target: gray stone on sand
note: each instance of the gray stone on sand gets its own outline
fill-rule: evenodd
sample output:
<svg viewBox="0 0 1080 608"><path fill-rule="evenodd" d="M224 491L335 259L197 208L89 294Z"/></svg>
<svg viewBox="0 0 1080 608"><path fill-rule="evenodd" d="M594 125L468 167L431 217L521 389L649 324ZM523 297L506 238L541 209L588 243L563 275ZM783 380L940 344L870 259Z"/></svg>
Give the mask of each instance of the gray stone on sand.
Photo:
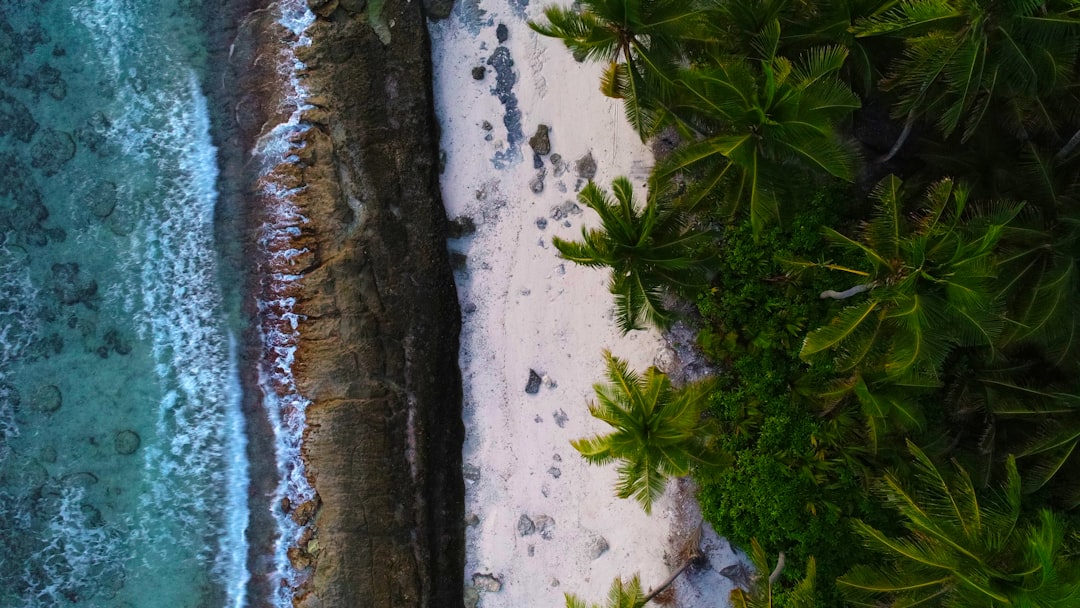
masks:
<svg viewBox="0 0 1080 608"><path fill-rule="evenodd" d="M595 177L597 170L597 165L593 156L590 152L576 161L575 167L578 177L585 180L591 180Z"/></svg>
<svg viewBox="0 0 1080 608"><path fill-rule="evenodd" d="M535 522L525 514L522 514L519 518L516 528L519 536L525 537L535 533L536 529Z"/></svg>
<svg viewBox="0 0 1080 608"><path fill-rule="evenodd" d="M527 384L524 391L528 394L537 394L541 385L542 379L540 375L534 370L530 369Z"/></svg>
<svg viewBox="0 0 1080 608"><path fill-rule="evenodd" d="M488 573L474 573L472 577L473 584L479 591L492 592L499 592L502 588L502 580L498 576Z"/></svg>
<svg viewBox="0 0 1080 608"><path fill-rule="evenodd" d="M538 125L534 135L529 140L529 144L536 153L542 156L549 154L551 150L550 135L550 130L549 125L541 124Z"/></svg>
<svg viewBox="0 0 1080 608"><path fill-rule="evenodd" d="M608 541L602 536L597 536L591 542L589 550L590 556L592 560L598 559L602 555L607 552L610 548Z"/></svg>

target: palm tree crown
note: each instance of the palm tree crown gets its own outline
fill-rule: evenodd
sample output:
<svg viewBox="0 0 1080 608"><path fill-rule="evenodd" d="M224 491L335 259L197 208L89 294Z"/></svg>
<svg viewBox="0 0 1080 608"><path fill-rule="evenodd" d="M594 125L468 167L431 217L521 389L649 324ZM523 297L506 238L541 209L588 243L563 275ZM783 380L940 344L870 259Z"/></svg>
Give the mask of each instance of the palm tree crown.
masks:
<svg viewBox="0 0 1080 608"><path fill-rule="evenodd" d="M878 488L883 498L900 513L909 535L896 539L858 520L856 528L870 546L887 556L887 563L877 566L857 566L837 581L842 591L858 606L914 606L1061 607L1077 605L1080 600L1080 564L1064 556L1062 524L1052 512L1043 510L1030 525L1021 521L1021 483L1013 458L1007 461L1007 478L1001 493L985 500L979 497L966 470L955 464L955 475L947 476L918 448L909 442L909 448L916 461L916 487L910 490L895 474L889 473Z"/></svg>
<svg viewBox="0 0 1080 608"><path fill-rule="evenodd" d="M674 66L682 59L685 46L710 40L700 0L581 0L579 10L554 5L544 8L547 23L529 22L530 27L540 34L561 39L578 60L607 61L608 65L603 77L601 89L607 96L624 99L627 119L644 140L655 132L663 121L665 94L670 87L670 75Z"/></svg>
<svg viewBox="0 0 1080 608"><path fill-rule="evenodd" d="M998 204L986 209L969 208L967 189L946 178L929 187L922 210L911 216L904 215L901 180L891 175L878 184L873 195L878 203L875 214L866 224L858 241L826 227L826 235L836 245L864 257L870 270L855 269L827 263L791 262L792 267L817 266L858 275L869 297L842 310L829 324L808 333L800 355L805 359L827 350L837 354L837 370L870 369L883 372L887 379L936 378L943 359L954 345L991 346L1004 327L1003 304L992 284L997 274L997 248L1004 229L1018 213L1021 205Z"/></svg>
<svg viewBox="0 0 1080 608"><path fill-rule="evenodd" d="M1072 0L906 0L875 16L860 21L855 28L858 36L887 35L901 37L907 46L904 56L895 63L893 75L885 81L886 88L898 90L900 97L897 114L928 114L935 117L939 128L947 138L958 126L963 126L963 139L969 138L987 114L992 102L1004 101L1008 110L1001 116L1018 115L1017 125L1028 122L1053 129L1054 123L1045 105L1048 96L1061 89L1072 78L1080 41L1080 20Z"/></svg>
<svg viewBox="0 0 1080 608"><path fill-rule="evenodd" d="M756 38L757 61L741 57L718 57L710 66L682 70L678 78L680 108L697 117L699 138L680 149L657 168L658 178L664 179L684 171L701 172L701 176L681 200L689 209L718 187L725 189L725 204L731 213L746 204L755 231L781 216L776 185L792 182L792 172L798 175L824 173L850 181L855 174L856 156L852 148L838 137L834 124L861 106L858 97L836 77L848 53L842 47L819 47L808 50L796 63L778 54L781 28L774 20Z"/></svg>
<svg viewBox="0 0 1080 608"><path fill-rule="evenodd" d="M724 458L713 449L714 437L702 418L703 405L708 395L710 382L697 383L675 391L666 375L652 366L642 376L630 370L625 362L604 351L608 383L593 385L598 400L589 404L590 415L614 427L612 433L574 440L570 442L589 463L601 465L619 460L617 494L621 498L635 498L649 514L654 500L663 492L668 476L686 476L694 465L713 466L723 464Z"/></svg>
<svg viewBox="0 0 1080 608"><path fill-rule="evenodd" d="M600 215L601 229L582 229L582 241L568 241L555 237L552 242L563 258L586 266L611 268L609 289L615 296L617 322L623 333L642 328L649 324L664 328L673 320L673 316L662 304L666 289L678 293L687 292L706 283L707 261L711 256L704 247L713 238L709 232L687 229L687 215L678 209L663 202L654 193L641 210L634 199L633 186L627 178L620 177L613 181L614 201L601 188L590 182L579 195L579 200Z"/></svg>

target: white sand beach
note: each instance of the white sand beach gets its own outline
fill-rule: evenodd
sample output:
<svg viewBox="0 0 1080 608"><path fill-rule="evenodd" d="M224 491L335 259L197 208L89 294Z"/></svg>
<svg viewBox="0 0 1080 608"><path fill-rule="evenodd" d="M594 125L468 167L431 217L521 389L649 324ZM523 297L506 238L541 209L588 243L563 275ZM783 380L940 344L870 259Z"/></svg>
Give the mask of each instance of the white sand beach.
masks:
<svg viewBox="0 0 1080 608"><path fill-rule="evenodd" d="M608 430L586 412L594 383L603 379L602 349L608 349L640 371L655 363L665 370L676 357L656 332L634 332L622 337L614 325L606 271L579 267L558 258L551 237L575 238L597 219L592 211L573 204L591 170L589 157L595 162L595 181L607 189L615 176L626 175L642 188L651 164L651 153L625 121L621 104L598 93L600 65L576 63L561 42L537 35L526 27L526 18L540 18L543 5L474 0L457 6L451 18L431 25L435 74L435 93L445 159L442 192L450 219L474 221L476 233L449 241L451 250L468 256L456 275L463 316L461 365L464 383L466 510L469 517L466 579L476 581L482 608L564 606L563 592L572 592L589 601L602 601L614 577L639 573L646 589L663 581L678 564L669 537L699 518L672 484L648 517L637 503L614 497L615 467L589 467L569 444L569 440ZM705 534L710 564L681 579L674 606L726 606L731 584L717 572L738 559L721 539ZM528 141L542 124L549 127L550 152L539 156L541 168L534 166L534 149ZM531 369L544 379L535 395L526 393ZM514 131L515 107L520 113L520 139Z"/></svg>

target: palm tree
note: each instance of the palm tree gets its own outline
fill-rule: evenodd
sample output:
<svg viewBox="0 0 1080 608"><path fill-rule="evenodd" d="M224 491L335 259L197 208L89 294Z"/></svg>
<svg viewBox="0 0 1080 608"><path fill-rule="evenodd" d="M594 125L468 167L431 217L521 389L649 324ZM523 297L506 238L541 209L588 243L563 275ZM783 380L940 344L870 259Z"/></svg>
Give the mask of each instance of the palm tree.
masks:
<svg viewBox="0 0 1080 608"><path fill-rule="evenodd" d="M1067 0L907 0L856 24L856 36L891 36L901 38L907 46L902 58L895 62L892 74L883 83L885 89L897 91L899 98L894 114L907 117L908 125L921 116L931 116L946 138L961 126L963 140L970 138L987 114L998 120L1011 120L1024 139L1029 125L1041 130L1056 131L1056 120L1046 104L1073 78L1080 41L1080 23L1074 2Z"/></svg>
<svg viewBox="0 0 1080 608"><path fill-rule="evenodd" d="M883 499L900 513L909 534L895 538L858 520L855 528L870 547L882 553L886 561L876 566L856 566L837 581L839 588L857 606L1061 606L1075 606L1080 600L1080 563L1065 556L1062 524L1051 511L1041 510L1034 522L1021 522L1021 481L1012 457L1006 463L1006 480L1001 492L987 498L979 497L966 470L954 463L955 474L947 477L915 444L907 444L915 460L916 478L913 490L893 473L888 473L878 488Z"/></svg>
<svg viewBox="0 0 1080 608"><path fill-rule="evenodd" d="M751 538L751 546L750 559L757 573L753 578L749 589L735 588L731 591L729 600L734 608L774 608L774 589L785 566L785 554L780 552L775 566L767 578L762 574L769 570L768 558L756 538ZM792 608L815 608L817 604L815 587L816 577L816 561L811 557L808 562L805 577L787 596L783 605Z"/></svg>
<svg viewBox="0 0 1080 608"><path fill-rule="evenodd" d="M836 77L848 53L841 47L818 47L805 52L796 63L777 54L780 37L779 24L773 20L756 38L757 61L741 57L715 57L709 65L680 71L678 107L697 117L699 139L682 147L656 168L656 175L662 182L686 171L698 177L680 201L683 206L691 209L717 188L723 188L726 212L733 213L746 205L756 233L768 222L780 219L778 185L791 182L793 177L824 173L850 181L854 176L856 157L852 148L838 137L834 124L860 106L859 98Z"/></svg>
<svg viewBox="0 0 1080 608"><path fill-rule="evenodd" d="M582 229L582 241L568 241L555 237L552 242L563 258L590 267L609 267L611 271L609 289L615 297L616 321L624 333L650 325L665 328L672 322L674 315L663 306L664 293L686 294L707 283L707 262L712 256L707 245L713 240L710 232L688 228L688 217L684 212L663 201L653 191L643 209L636 203L631 182L625 176L613 180L614 201L601 188L590 182L579 195L578 200L600 215L601 229Z"/></svg>
<svg viewBox="0 0 1080 608"><path fill-rule="evenodd" d="M666 95L669 91L674 67L683 60L687 47L712 42L702 4L699 0L581 0L580 9L566 8L556 5L545 7L544 13L547 23L529 22L530 27L540 34L561 39L578 60L604 61L609 64L602 77L601 90L608 96L624 100L627 119L644 141L663 124Z"/></svg>
<svg viewBox="0 0 1080 608"><path fill-rule="evenodd" d="M872 195L877 202L874 216L865 224L859 239L850 238L826 226L826 235L835 245L866 260L868 271L825 262L785 261L795 271L813 267L845 272L859 277L859 283L844 292L827 290L820 297L842 299L865 295L861 302L844 307L829 323L808 333L799 357L807 359L829 350L834 354L838 372L861 371L868 379L878 372L885 381L923 383L935 381L945 357L954 346L979 346L993 348L1004 327L1003 300L992 284L997 275L997 249L1004 230L1020 211L1020 205L1001 203L982 209L969 206L967 189L945 178L930 187L917 214L905 216L901 180L891 175L878 184Z"/></svg>
<svg viewBox="0 0 1080 608"><path fill-rule="evenodd" d="M634 498L650 514L653 502L664 491L668 477L688 475L694 466L722 466L728 459L715 448L716 437L710 424L702 418L703 407L709 395L712 383L708 381L692 384L678 390L674 389L666 375L651 366L643 376L631 371L625 362L604 351L608 383L593 385L598 400L589 404L590 415L614 427L611 433L575 440L570 443L590 464L603 465L619 460L616 494L621 498Z"/></svg>
<svg viewBox="0 0 1080 608"><path fill-rule="evenodd" d="M642 608L646 602L642 592L640 578L636 573L628 582L618 577L614 579L605 604L587 603L574 594L569 593L565 594L566 608Z"/></svg>

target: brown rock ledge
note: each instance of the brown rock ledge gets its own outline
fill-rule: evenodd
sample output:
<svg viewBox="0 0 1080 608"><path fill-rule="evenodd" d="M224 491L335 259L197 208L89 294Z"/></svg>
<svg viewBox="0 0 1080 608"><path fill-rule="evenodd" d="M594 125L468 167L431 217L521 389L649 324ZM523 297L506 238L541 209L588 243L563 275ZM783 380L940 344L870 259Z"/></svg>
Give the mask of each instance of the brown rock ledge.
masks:
<svg viewBox="0 0 1080 608"><path fill-rule="evenodd" d="M289 187L304 187L295 199L307 220L296 245L310 251L297 259L296 312L302 315L294 370L301 393L311 400L302 451L310 481L318 494L310 542L289 552L295 563L311 564L312 574L293 602L303 608L461 607L464 561L461 393L458 353L459 311L445 244L446 220L438 189L437 128L432 105L430 50L420 1L386 0L381 19L391 27L389 44L381 42L365 13L350 13L343 2L307 30L313 44L297 52L307 66L303 79L315 108L306 112L304 121L312 127L297 140L298 160L275 169L275 177ZM261 133L281 122L274 83L279 77L270 60L290 34L273 25L261 2L233 2L238 28L223 31L218 49L228 49L229 65L216 67L210 77L215 113L224 124L217 137L222 153L222 183L247 183L246 187L222 191L222 208L246 218L251 241L242 246L250 254L260 220L254 168L246 154ZM252 606L269 593L253 580ZM264 495L268 481L254 483L252 496ZM252 275L248 289L257 293L263 281ZM267 539L252 531L253 546L264 547ZM266 558L252 555L255 575ZM253 531L260 527L253 504ZM249 396L253 379L246 375Z"/></svg>

